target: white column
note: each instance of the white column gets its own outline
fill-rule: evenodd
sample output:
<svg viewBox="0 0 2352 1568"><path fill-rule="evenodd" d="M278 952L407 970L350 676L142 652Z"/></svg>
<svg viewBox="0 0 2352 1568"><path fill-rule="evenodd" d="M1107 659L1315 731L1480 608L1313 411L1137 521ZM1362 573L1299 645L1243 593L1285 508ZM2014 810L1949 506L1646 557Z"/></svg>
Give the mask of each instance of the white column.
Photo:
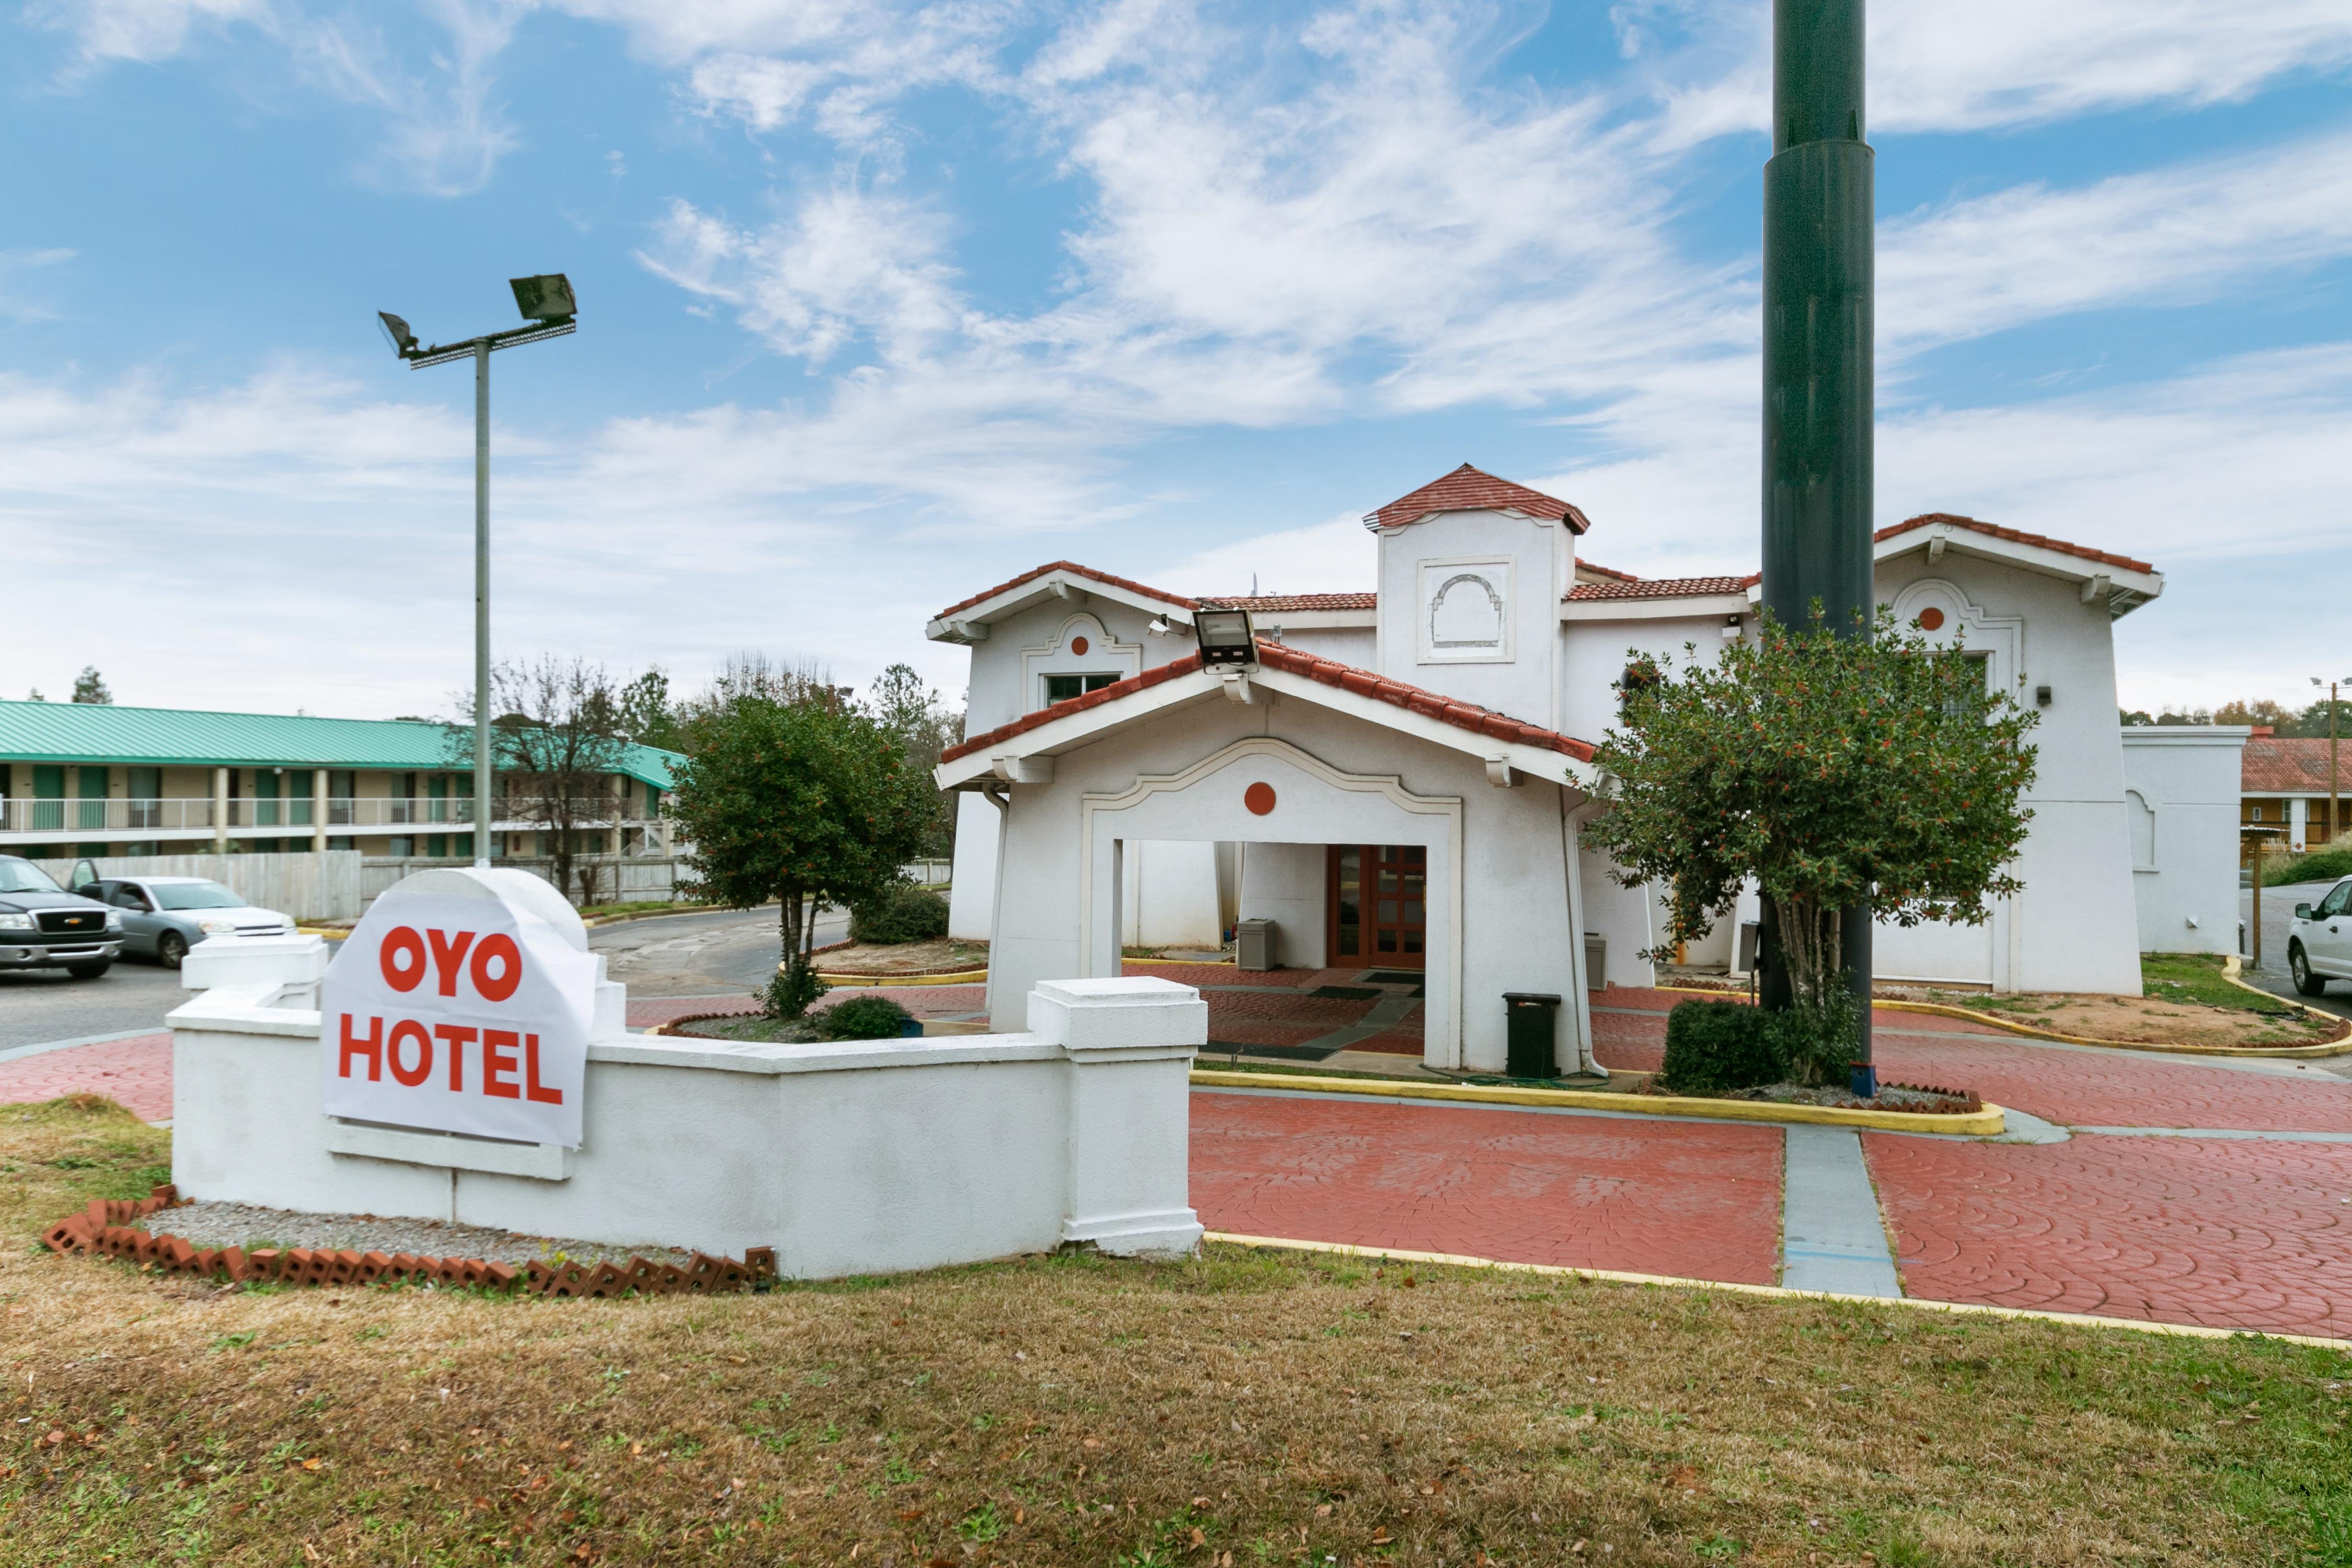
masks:
<svg viewBox="0 0 2352 1568"><path fill-rule="evenodd" d="M2306 848L2306 833L2309 802L2304 797L2295 797L2289 802L2290 847L2300 854Z"/></svg>
<svg viewBox="0 0 2352 1568"><path fill-rule="evenodd" d="M214 769L213 788L212 826L214 830L213 849L215 854L226 854L227 849L227 826L228 771L225 766Z"/></svg>
<svg viewBox="0 0 2352 1568"><path fill-rule="evenodd" d="M329 791L330 772L322 767L312 770L312 811L313 824L312 848L314 853L324 853L328 847Z"/></svg>
<svg viewBox="0 0 2352 1568"><path fill-rule="evenodd" d="M1193 988L1152 977L1044 982L1028 995L1029 1028L1043 1040L1061 1047L1068 1058L1067 1184L1061 1238L1124 1255L1189 1256L1203 1234L1196 1213L1189 1205L1189 1078L1192 1058L1206 1037L1207 1006Z"/></svg>

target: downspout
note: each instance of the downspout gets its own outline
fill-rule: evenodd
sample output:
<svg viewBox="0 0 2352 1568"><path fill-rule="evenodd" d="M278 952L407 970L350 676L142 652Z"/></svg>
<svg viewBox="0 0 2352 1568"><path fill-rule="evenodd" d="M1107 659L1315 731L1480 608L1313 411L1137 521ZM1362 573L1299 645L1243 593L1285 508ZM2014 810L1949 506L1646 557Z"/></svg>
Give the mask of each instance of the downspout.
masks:
<svg viewBox="0 0 2352 1568"><path fill-rule="evenodd" d="M1570 1016L1580 1075L1606 1076L1594 1053L1585 942L1586 924L1580 878L1580 826L1597 812L1601 803L1588 795L1571 808L1568 784L1559 787L1561 833L1570 931L1571 987Z"/></svg>
<svg viewBox="0 0 2352 1568"><path fill-rule="evenodd" d="M994 1028L994 1005L998 971L998 954L994 952L999 934L1003 895L1006 842L1009 832L1010 785L990 782L982 785L980 793L999 813L990 932L990 958L983 1005Z"/></svg>

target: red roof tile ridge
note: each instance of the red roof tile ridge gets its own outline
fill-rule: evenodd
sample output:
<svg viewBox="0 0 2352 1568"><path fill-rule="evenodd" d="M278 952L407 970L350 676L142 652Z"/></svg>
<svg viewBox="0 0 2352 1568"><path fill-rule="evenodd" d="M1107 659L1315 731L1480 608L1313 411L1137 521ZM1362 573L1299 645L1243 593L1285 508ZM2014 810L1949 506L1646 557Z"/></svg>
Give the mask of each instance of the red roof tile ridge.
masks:
<svg viewBox="0 0 2352 1568"><path fill-rule="evenodd" d="M943 620L1003 594L1059 570L1132 592L1188 611L1195 606L1196 601L1069 561L1055 561L1038 567L967 598L938 613L934 619Z"/></svg>
<svg viewBox="0 0 2352 1568"><path fill-rule="evenodd" d="M1576 570L1592 572L1616 580L1629 583L1642 580L1635 574L1607 567L1580 555L1574 563Z"/></svg>
<svg viewBox="0 0 2352 1568"><path fill-rule="evenodd" d="M1588 518L1571 503L1486 473L1465 462L1454 470L1381 507L1365 519L1368 526L1397 528L1438 511L1473 510L1516 510L1548 521L1565 521L1575 533L1583 533L1590 526Z"/></svg>
<svg viewBox="0 0 2352 1568"><path fill-rule="evenodd" d="M1590 762L1594 749L1589 742L1339 661L1260 639L1260 666L1302 676L1323 684L1418 711L1455 726ZM940 763L951 763L1058 720L1120 699L1203 668L1197 651L1086 694L1054 703L942 751Z"/></svg>
<svg viewBox="0 0 2352 1568"><path fill-rule="evenodd" d="M1881 542L1927 527L1939 524L1958 527L1996 538L2054 551L2153 575L2158 570L2149 563L2057 539L2000 526L1959 514L1932 512L1916 516L1874 532L1874 541Z"/></svg>
<svg viewBox="0 0 2352 1568"><path fill-rule="evenodd" d="M1374 609L1377 602L1376 593L1367 591L1281 595L1200 595L1195 605L1213 605L1256 611Z"/></svg>
<svg viewBox="0 0 2352 1568"><path fill-rule="evenodd" d="M1574 584L1566 597L1579 602L1616 601L1743 594L1760 581L1760 574L1752 574L1742 578L1726 575L1669 579L1646 579L1620 583Z"/></svg>

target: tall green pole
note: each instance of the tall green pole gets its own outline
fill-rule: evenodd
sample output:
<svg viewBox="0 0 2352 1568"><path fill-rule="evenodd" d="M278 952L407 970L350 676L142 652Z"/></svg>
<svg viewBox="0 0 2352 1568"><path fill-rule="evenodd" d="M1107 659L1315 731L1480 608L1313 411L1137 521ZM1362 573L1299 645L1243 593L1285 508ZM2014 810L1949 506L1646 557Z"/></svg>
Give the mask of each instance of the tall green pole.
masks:
<svg viewBox="0 0 2352 1568"><path fill-rule="evenodd" d="M1874 413L1874 153L1864 141L1864 0L1774 0L1772 155L1764 171L1762 600L1785 626L1803 627L1816 602L1839 632L1864 636L1874 605L1872 518ZM1862 1019L1854 1090L1874 1094L1869 1007L1871 924L1865 909L1844 911L1842 950ZM1787 1006L1792 994L1769 906L1766 908L1759 995L1765 1005Z"/></svg>

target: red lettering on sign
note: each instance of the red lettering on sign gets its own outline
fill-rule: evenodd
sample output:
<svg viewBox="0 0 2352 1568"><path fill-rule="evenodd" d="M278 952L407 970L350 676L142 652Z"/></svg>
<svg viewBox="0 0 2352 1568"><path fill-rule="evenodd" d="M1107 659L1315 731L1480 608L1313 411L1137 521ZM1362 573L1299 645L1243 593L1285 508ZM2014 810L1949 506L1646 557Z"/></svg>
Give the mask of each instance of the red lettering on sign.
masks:
<svg viewBox="0 0 2352 1568"><path fill-rule="evenodd" d="M366 1061L368 1081L381 1080L383 1022L381 1017L370 1017L368 1033L363 1039L354 1037L352 1030L352 1017L347 1013L341 1016L340 1076L347 1079L352 1076L352 1065L354 1055L362 1056Z"/></svg>
<svg viewBox="0 0 2352 1568"><path fill-rule="evenodd" d="M449 1068L448 1088L451 1092L463 1092L463 1068L464 1046L475 1039L478 1032L476 1026L439 1024L434 1026L434 1034L449 1047Z"/></svg>
<svg viewBox="0 0 2352 1568"><path fill-rule="evenodd" d="M562 1089L543 1087L540 1080L540 1036L534 1032L524 1036L524 1052L526 1099L536 1102L560 1105L564 1101Z"/></svg>
<svg viewBox="0 0 2352 1568"><path fill-rule="evenodd" d="M379 963L384 981L394 990L404 993L415 989L425 975L426 961L424 940L414 928L400 925L385 934L379 951ZM395 963L401 954L408 955L406 963Z"/></svg>
<svg viewBox="0 0 2352 1568"><path fill-rule="evenodd" d="M509 1030L487 1029L482 1032L483 1047L484 1093L491 1097L520 1099L520 1089L512 1079L518 1064L514 1051L519 1043L517 1032Z"/></svg>
<svg viewBox="0 0 2352 1568"><path fill-rule="evenodd" d="M468 931L456 932L453 941L445 941L445 932L429 928L426 933L437 978L438 994L443 996L456 996L457 984L468 948L475 940L475 933Z"/></svg>
<svg viewBox="0 0 2352 1568"><path fill-rule="evenodd" d="M390 1069L395 1080L404 1087L415 1087L423 1082L431 1070L434 1056L432 1041L424 1026L414 1020L403 1019L393 1024L386 1049ZM417 1059L413 1068L403 1064L403 1042L414 1039Z"/></svg>
<svg viewBox="0 0 2352 1568"><path fill-rule="evenodd" d="M473 950L470 973L475 990L487 1001L499 1003L509 999L520 985L521 961L518 946L512 937L504 933L492 933L481 939ZM489 964L494 958L501 962L501 972L495 980L489 975Z"/></svg>

